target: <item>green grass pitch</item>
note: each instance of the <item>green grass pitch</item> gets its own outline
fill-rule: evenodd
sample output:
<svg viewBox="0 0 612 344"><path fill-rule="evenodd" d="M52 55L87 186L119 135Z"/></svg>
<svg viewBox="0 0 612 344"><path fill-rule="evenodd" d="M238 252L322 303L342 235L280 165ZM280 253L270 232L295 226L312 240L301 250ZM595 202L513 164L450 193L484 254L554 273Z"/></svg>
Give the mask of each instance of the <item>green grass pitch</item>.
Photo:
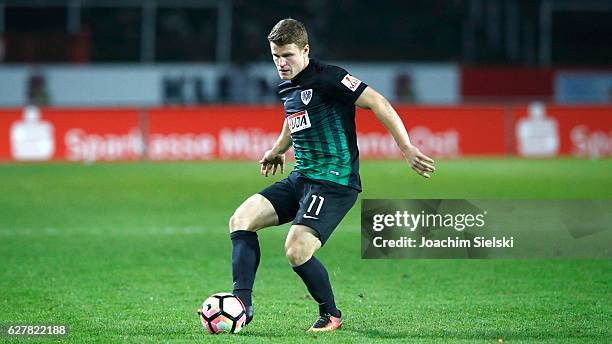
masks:
<svg viewBox="0 0 612 344"><path fill-rule="evenodd" d="M71 334L59 340L69 342L247 342L310 343L316 340L335 343L356 342L434 342L497 343L500 337L507 343L609 342L612 337L612 262L608 260L386 260L368 261L360 259L359 209L356 205L318 255L329 270L337 300L346 317L344 329L328 334L311 335L304 332L317 316L317 307L284 258L283 245L288 225L260 231L262 258L254 293L256 316L254 322L238 335L207 335L194 312L206 295L231 289L230 245L226 222L239 202L280 177L260 177L256 162L206 162L198 163L47 164L0 165L0 323L58 323L70 325ZM438 161L438 171L430 181L420 178L402 162L386 161L362 162L363 198L612 198L612 160L573 160L466 159Z"/></svg>

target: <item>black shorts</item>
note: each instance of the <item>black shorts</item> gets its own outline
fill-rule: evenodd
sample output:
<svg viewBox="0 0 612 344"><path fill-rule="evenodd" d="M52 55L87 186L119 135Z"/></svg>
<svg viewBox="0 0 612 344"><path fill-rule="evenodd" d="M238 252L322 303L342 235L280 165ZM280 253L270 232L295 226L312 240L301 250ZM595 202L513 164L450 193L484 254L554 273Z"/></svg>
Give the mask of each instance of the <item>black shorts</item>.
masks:
<svg viewBox="0 0 612 344"><path fill-rule="evenodd" d="M318 233L322 246L327 241L336 227L357 200L358 194L357 190L331 182L315 180L304 177L296 172L291 172L288 177L271 185L259 193L271 202L279 219L279 225L292 221L296 224L304 225L314 229Z"/></svg>

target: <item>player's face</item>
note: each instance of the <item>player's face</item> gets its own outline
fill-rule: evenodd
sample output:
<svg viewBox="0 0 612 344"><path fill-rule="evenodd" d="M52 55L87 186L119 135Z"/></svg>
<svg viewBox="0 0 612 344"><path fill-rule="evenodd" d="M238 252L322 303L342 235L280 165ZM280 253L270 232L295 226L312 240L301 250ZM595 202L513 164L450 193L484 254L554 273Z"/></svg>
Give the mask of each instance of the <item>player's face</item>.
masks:
<svg viewBox="0 0 612 344"><path fill-rule="evenodd" d="M291 80L307 66L308 60L309 47L307 43L302 50L297 45L293 43L285 45L277 45L274 43L270 42L271 53L278 72L281 79L286 80Z"/></svg>

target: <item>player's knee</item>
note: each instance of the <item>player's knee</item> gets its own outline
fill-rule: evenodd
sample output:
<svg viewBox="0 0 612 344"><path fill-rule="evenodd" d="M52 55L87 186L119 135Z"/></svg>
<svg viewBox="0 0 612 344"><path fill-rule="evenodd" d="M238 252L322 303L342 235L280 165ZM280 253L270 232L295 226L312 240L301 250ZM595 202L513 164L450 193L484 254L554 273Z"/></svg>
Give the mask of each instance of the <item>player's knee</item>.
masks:
<svg viewBox="0 0 612 344"><path fill-rule="evenodd" d="M229 229L230 233L239 230L255 231L259 229L256 221L252 217L243 215L239 213L235 213L230 217L229 224Z"/></svg>
<svg viewBox="0 0 612 344"><path fill-rule="evenodd" d="M298 266L303 264L311 258L314 252L305 245L302 245L298 243L285 244L285 253L288 260L290 264L294 267Z"/></svg>

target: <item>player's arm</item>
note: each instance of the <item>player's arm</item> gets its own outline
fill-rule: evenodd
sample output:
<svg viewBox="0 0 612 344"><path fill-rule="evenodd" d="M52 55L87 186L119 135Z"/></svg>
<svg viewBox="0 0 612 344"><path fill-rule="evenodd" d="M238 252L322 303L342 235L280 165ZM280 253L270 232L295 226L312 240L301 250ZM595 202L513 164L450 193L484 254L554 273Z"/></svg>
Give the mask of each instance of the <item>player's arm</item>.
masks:
<svg viewBox="0 0 612 344"><path fill-rule="evenodd" d="M368 86L357 99L355 104L361 108L372 110L378 119L386 128L393 137L407 161L415 172L426 178L430 178L430 173L435 172L434 162L431 158L425 155L415 146L411 144L407 131L401 119L395 110L385 98L372 88Z"/></svg>
<svg viewBox="0 0 612 344"><path fill-rule="evenodd" d="M275 175L279 166L280 166L280 172L284 173L285 152L292 146L292 143L289 126L287 120L285 120L281 133L272 148L264 153L264 155L259 162L261 165L261 174L267 177L271 169L272 171L272 175Z"/></svg>

